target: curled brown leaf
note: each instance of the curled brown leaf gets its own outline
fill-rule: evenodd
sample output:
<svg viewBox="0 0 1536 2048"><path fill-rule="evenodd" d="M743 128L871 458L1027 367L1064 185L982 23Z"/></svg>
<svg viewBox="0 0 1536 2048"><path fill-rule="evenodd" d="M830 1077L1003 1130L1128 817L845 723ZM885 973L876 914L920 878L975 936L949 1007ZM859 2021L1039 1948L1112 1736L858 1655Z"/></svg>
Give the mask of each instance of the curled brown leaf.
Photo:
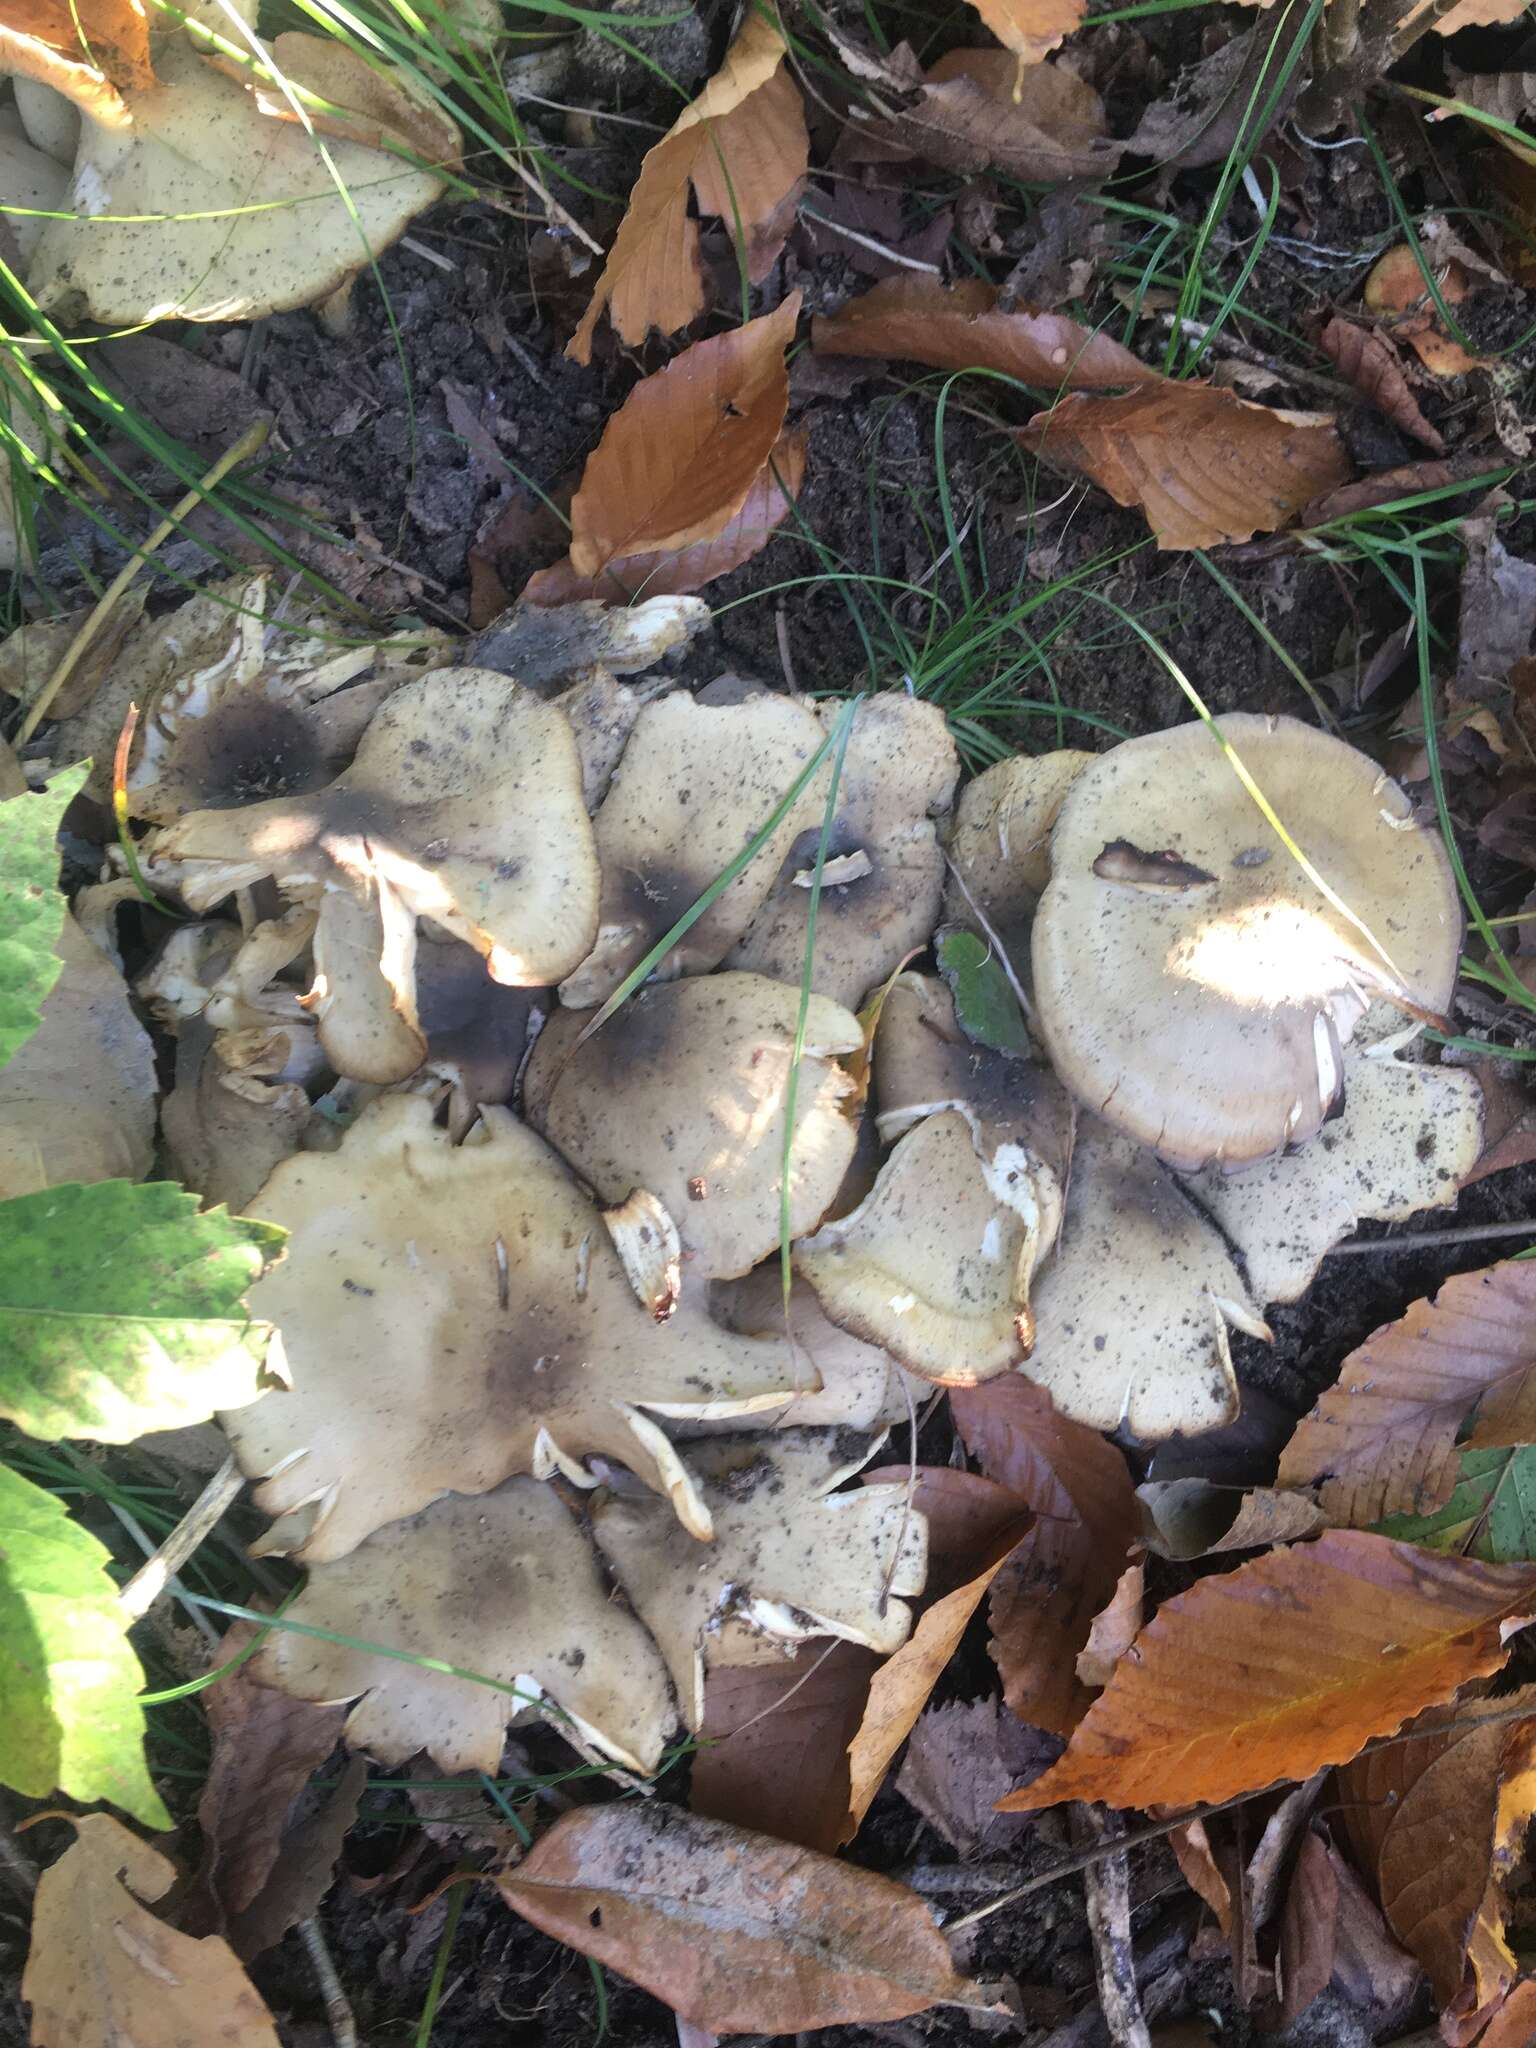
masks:
<svg viewBox="0 0 1536 2048"><path fill-rule="evenodd" d="M1320 336L1320 345L1362 397L1411 436L1441 455L1444 451L1445 443L1438 430L1425 418L1413 394L1395 350L1386 338L1339 316L1330 319Z"/></svg>

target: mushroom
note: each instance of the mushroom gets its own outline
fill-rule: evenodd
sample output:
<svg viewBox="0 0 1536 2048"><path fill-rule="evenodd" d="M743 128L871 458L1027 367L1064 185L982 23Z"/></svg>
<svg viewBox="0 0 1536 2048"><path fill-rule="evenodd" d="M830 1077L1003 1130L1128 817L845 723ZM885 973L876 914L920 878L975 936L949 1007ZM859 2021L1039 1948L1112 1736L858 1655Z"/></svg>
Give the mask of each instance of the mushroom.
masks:
<svg viewBox="0 0 1536 2048"><path fill-rule="evenodd" d="M966 786L958 801L947 843L950 871L943 904L947 921L975 927L983 918L1005 945L1021 973L1027 965L1029 929L1038 901L1050 878L1050 837L1059 810L1076 777L1096 758L1091 753L1066 748L1036 756L1014 756L994 764Z"/></svg>
<svg viewBox="0 0 1536 2048"><path fill-rule="evenodd" d="M589 812L596 812L606 797L615 770L627 744L641 708L641 700L633 688L619 682L606 670L594 667L551 701L570 719L581 762L584 799Z"/></svg>
<svg viewBox="0 0 1536 2048"><path fill-rule="evenodd" d="M888 1353L834 1324L823 1312L812 1288L799 1275L792 1278L787 1318L783 1302L782 1275L778 1261L772 1259L744 1277L711 1287L711 1313L727 1328L745 1334L784 1338L786 1330L794 1359L805 1375L805 1386L776 1417L777 1426L830 1427L875 1430L909 1417L915 1400L930 1393L926 1383L905 1372ZM735 1425L688 1425L678 1433L686 1436L702 1429L727 1430Z"/></svg>
<svg viewBox="0 0 1536 2048"><path fill-rule="evenodd" d="M647 672L675 648L686 647L711 620L707 603L695 596L660 596L626 608L589 600L549 607L518 603L473 638L465 654L469 662L508 674L542 694L569 683L583 672L597 668L616 676Z"/></svg>
<svg viewBox="0 0 1536 2048"><path fill-rule="evenodd" d="M643 708L594 823L602 873L601 911L595 946L560 986L561 1001L577 1009L599 1004L749 845L786 796L825 738L815 714L797 699L765 695L727 706L702 705L679 693ZM719 964L748 927L767 896L796 834L821 814L824 798L812 787L790 808L745 867L665 957L657 972L668 977L702 974Z"/></svg>
<svg viewBox="0 0 1536 2048"><path fill-rule="evenodd" d="M174 1177L199 1194L207 1205L222 1204L237 1212L252 1200L278 1164L298 1150L312 1109L304 1086L281 1077L292 1059L286 1031L213 1034L201 1021L184 1024L178 1039L174 1086L161 1104L161 1123L168 1164Z"/></svg>
<svg viewBox="0 0 1536 2048"><path fill-rule="evenodd" d="M885 1000L876 1037L874 1069L881 1138L898 1140L870 1195L854 1210L798 1244L795 1261L832 1321L885 1348L911 1371L945 1384L973 1384L1020 1363L1030 1348L1030 1277L1056 1239L1072 1146L1073 1112L1070 1100L1046 1068L972 1042L960 1028L948 988L934 978L907 973L897 978Z"/></svg>
<svg viewBox="0 0 1536 2048"><path fill-rule="evenodd" d="M1183 1182L1241 1253L1254 1297L1263 1302L1293 1302L1306 1292L1327 1252L1364 1220L1397 1221L1451 1201L1483 1151L1484 1096L1475 1073L1398 1055L1400 1040L1348 1048L1343 1055L1343 1109L1304 1147L1230 1174L1212 1168Z"/></svg>
<svg viewBox="0 0 1536 2048"><path fill-rule="evenodd" d="M66 210L69 181L67 169L28 139L19 118L13 114L0 133L0 194L9 210L4 216L25 267L30 261L46 223L44 214Z"/></svg>
<svg viewBox="0 0 1536 2048"><path fill-rule="evenodd" d="M712 1418L777 1410L798 1384L784 1344L730 1335L686 1298L668 1323L656 1324L637 1304L596 1209L578 1190L547 1145L502 1110L487 1109L477 1136L458 1147L434 1123L432 1102L413 1094L381 1097L359 1116L334 1153L301 1153L280 1165L250 1209L291 1232L284 1259L251 1290L251 1313L278 1327L295 1391L223 1418L243 1471L262 1480L257 1503L281 1520L263 1546L314 1561L341 1557L375 1529L420 1509L445 1492L482 1493L518 1472L594 1483L581 1461L594 1453L625 1465L672 1501L689 1530L706 1538L710 1522L692 1478L653 1416Z"/></svg>
<svg viewBox="0 0 1536 2048"><path fill-rule="evenodd" d="M585 1043L580 1012L558 1011L540 1035L524 1079L526 1116L607 1202L620 1202L638 1185L653 1191L676 1221L689 1271L703 1279L744 1275L779 1243L785 1109L800 1002L799 990L748 973L722 972L643 988ZM789 1220L792 1237L815 1227L833 1200L856 1145L855 1085L836 1059L863 1045L858 1018L837 1004L813 994L807 1006L805 1052L797 1079Z"/></svg>
<svg viewBox="0 0 1536 2048"><path fill-rule="evenodd" d="M457 1139L468 1130L481 1105L506 1103L512 1098L519 1071L553 1001L553 991L540 988L510 988L490 980L476 951L462 942L434 932L429 924L420 937L416 957L417 1023L426 1040L425 1063L429 1072L451 1083L448 1119L450 1133Z"/></svg>
<svg viewBox="0 0 1536 2048"><path fill-rule="evenodd" d="M948 809L960 771L958 758L940 707L899 692L887 692L861 703L853 718L828 843L816 928L812 987L853 1008L910 954L926 946L937 918L945 873L935 820ZM803 828L791 845L770 895L724 963L793 984L800 981L807 942L810 893L825 817ZM823 726L832 731L845 707L833 700L819 707Z"/></svg>
<svg viewBox="0 0 1536 2048"><path fill-rule="evenodd" d="M347 1742L394 1766L425 1750L443 1771L498 1771L509 1719L532 1706L586 1749L636 1772L653 1773L676 1714L662 1658L645 1630L612 1596L587 1537L551 1485L516 1477L473 1499L451 1493L412 1517L380 1529L339 1561L315 1565L288 1615L303 1627L330 1631L350 1643L278 1628L253 1660L252 1677L303 1700L353 1703L344 1728ZM499 1684L478 1683L412 1659L455 1665ZM358 1638L405 1655L392 1657L358 1646Z"/></svg>
<svg viewBox="0 0 1536 2048"><path fill-rule="evenodd" d="M1241 1165L1313 1137L1335 1105L1342 1075L1342 1050L1375 995L1415 1014L1441 1014L1449 1002L1458 966L1462 918L1454 879L1438 830L1416 823L1410 798L1362 753L1293 719L1232 713L1219 729L1327 889L1320 888L1268 824L1222 747L1202 721L1122 743L1081 772L1068 793L1052 834L1051 877L1033 926L1033 969L1040 1026L1055 1069L1077 1098L1178 1169Z"/></svg>
<svg viewBox="0 0 1536 2048"><path fill-rule="evenodd" d="M186 901L204 910L237 889L272 876L289 893L350 889L355 903L350 912L321 898L317 950L356 939L364 913L378 916L379 962L406 1030L415 1033L416 918L423 915L485 956L492 978L507 985L540 986L585 955L596 925L599 876L575 741L565 716L516 684L489 671L447 668L400 687L373 717L350 768L325 790L239 809L193 812L146 842L150 857L175 867ZM317 992L323 1015L336 995L329 981ZM378 1018L379 1003L362 991L364 1010Z"/></svg>
<svg viewBox="0 0 1536 2048"><path fill-rule="evenodd" d="M320 892L314 938L314 982L305 1002L316 1023L320 1043L333 1070L349 1078L384 1086L408 1079L422 1064L428 1044L417 1013L415 924L384 883L360 893L339 879ZM386 932L384 906L391 909L392 927Z"/></svg>
<svg viewBox="0 0 1536 2048"><path fill-rule="evenodd" d="M116 114L76 92L83 119L73 174L70 218L50 220L37 242L27 280L33 298L57 316L128 326L171 317L203 322L251 319L317 303L384 249L445 189L442 177L354 140L332 139L322 152L304 127L275 113L241 77L225 76L186 31L157 38L154 85L127 93ZM440 116L434 162L458 155L458 130ZM378 76L360 59L352 60L362 79ZM96 216L117 216L105 232Z"/></svg>
<svg viewBox="0 0 1536 2048"><path fill-rule="evenodd" d="M716 1530L709 1546L692 1545L674 1522L645 1498L614 1497L596 1506L595 1537L615 1577L661 1649L691 1730L702 1725L705 1662L723 1623L734 1619L786 1645L826 1635L890 1654L906 1640L912 1621L904 1600L921 1592L927 1576L927 1525L901 1482L835 1490L864 1466L885 1438L861 1438L848 1432L788 1429L769 1436L720 1438L692 1447L690 1454Z"/></svg>
<svg viewBox="0 0 1536 2048"><path fill-rule="evenodd" d="M1228 1323L1267 1342L1271 1335L1217 1231L1150 1152L1091 1116L1079 1116L1065 1216L1056 1252L1035 1283L1035 1343L1023 1372L1048 1390L1060 1412L1101 1431L1124 1428L1137 1439L1156 1441L1176 1433L1192 1435L1219 1427L1237 1415L1238 1396L1227 1336Z"/></svg>

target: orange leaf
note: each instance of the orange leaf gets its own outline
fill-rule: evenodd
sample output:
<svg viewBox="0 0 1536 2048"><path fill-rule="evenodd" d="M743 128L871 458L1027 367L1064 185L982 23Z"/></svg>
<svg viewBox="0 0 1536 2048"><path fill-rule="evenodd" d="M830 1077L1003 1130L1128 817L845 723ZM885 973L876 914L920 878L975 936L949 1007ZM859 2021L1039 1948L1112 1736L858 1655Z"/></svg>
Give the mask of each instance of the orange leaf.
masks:
<svg viewBox="0 0 1536 2048"><path fill-rule="evenodd" d="M1526 1978L1514 1987L1481 2037L1479 2048L1530 2048L1531 2041L1536 2040L1536 1979Z"/></svg>
<svg viewBox="0 0 1536 2048"><path fill-rule="evenodd" d="M925 1608L909 1640L880 1666L871 1680L867 1709L848 1751L850 1783L849 1811L840 1840L853 1839L898 1749L911 1732L938 1679L957 1650L969 1622L998 1573L1029 1528L1032 1517L1017 1515L1017 1502L1009 1502L1016 1512L981 1553L978 1568L960 1585Z"/></svg>
<svg viewBox="0 0 1536 2048"><path fill-rule="evenodd" d="M789 227L783 208L807 169L808 142L800 93L781 68L786 45L769 19L750 11L721 68L643 161L626 212L589 305L565 352L576 361L587 363L597 322L605 306L621 339L637 346L653 326L669 334L690 323L706 307L697 224L687 211L691 185L701 212L720 215L738 242L744 236L749 273L760 279L776 251L761 238L776 219L779 242Z"/></svg>
<svg viewBox="0 0 1536 2048"><path fill-rule="evenodd" d="M638 384L608 425L585 469L571 508L570 564L578 575L593 576L617 559L647 552L669 552L716 537L741 509L780 435L788 402L788 378L784 358L801 304L798 292L772 313L687 348L660 371Z"/></svg>
<svg viewBox="0 0 1536 2048"><path fill-rule="evenodd" d="M1084 17L1086 0L971 0L971 4L990 31L1025 63L1037 63L1079 25Z"/></svg>
<svg viewBox="0 0 1536 2048"><path fill-rule="evenodd" d="M1344 482L1352 472L1330 415L1281 411L1245 401L1223 388L1169 383L1111 398L1071 396L1017 431L1024 445L1062 468L1088 477L1121 505L1143 509L1161 550L1194 548L1247 539L1282 526L1315 496Z"/></svg>
<svg viewBox="0 0 1536 2048"><path fill-rule="evenodd" d="M533 604L556 605L594 597L619 604L657 596L690 593L733 571L759 552L789 515L805 474L807 436L801 431L790 431L782 435L739 509L714 537L673 552L657 551L615 558L597 576L579 577L567 557L534 575L523 588L522 599Z"/></svg>
<svg viewBox="0 0 1536 2048"><path fill-rule="evenodd" d="M1045 388L1073 390L1166 381L1109 336L1091 331L1061 314L998 311L996 288L977 278L947 288L935 278L908 276L885 280L829 317L817 317L812 328L816 353L905 359L943 369L988 369Z"/></svg>
<svg viewBox="0 0 1536 2048"><path fill-rule="evenodd" d="M1114 1595L1128 1548L1140 1529L1130 1475L1120 1452L1097 1432L1057 1414L1047 1392L1018 1375L1007 1375L979 1388L951 1391L951 1414L967 1449L987 1474L1027 1502L1039 1519L994 1585L990 1605L993 1656L1003 1679L1007 1704L1021 1719L1060 1734L1069 1734L1093 1701L1091 1692L1076 1678L1075 1658L1086 1645L1093 1621Z"/></svg>
<svg viewBox="0 0 1536 2048"><path fill-rule="evenodd" d="M1479 1405L1470 1446L1493 1448L1536 1440L1536 1265L1513 1260L1448 1280L1433 1301L1423 1299L1345 1358L1337 1382L1298 1425L1281 1458L1277 1484L1292 1488L1321 1484L1318 1499L1332 1522L1364 1527L1396 1513L1428 1515L1450 1498L1458 1474L1457 1435L1465 1416Z"/></svg>
<svg viewBox="0 0 1536 2048"><path fill-rule="evenodd" d="M793 1658L758 1666L711 1668L707 1677L701 1743L692 1763L690 1803L696 1813L830 1854L840 1845L849 1808L848 1745L858 1731L878 1657L860 1644L814 1642L801 1646Z"/></svg>
<svg viewBox="0 0 1536 2048"><path fill-rule="evenodd" d="M1440 325L1438 311L1415 254L1406 243L1387 251L1372 269L1362 290L1366 310L1390 320L1394 334L1407 341L1426 368L1439 377L1457 376L1484 366L1448 335ZM1440 296L1448 307L1458 305L1467 297L1470 286L1467 270L1453 257L1435 267Z"/></svg>
<svg viewBox="0 0 1536 2048"><path fill-rule="evenodd" d="M1462 1684L1503 1667L1503 1625L1536 1607L1536 1568L1492 1566L1435 1554L1362 1532L1328 1531L1317 1539L1259 1557L1229 1574L1204 1579L1160 1608L1076 1731L1063 1758L1043 1778L1003 1802L1003 1810L1030 1810L1072 1798L1099 1800L1120 1808L1216 1802L1347 1761L1375 1736L1394 1731L1421 1708L1450 1697Z"/></svg>
<svg viewBox="0 0 1536 2048"><path fill-rule="evenodd" d="M955 1973L947 1944L922 1901L911 1891L883 1877L808 1850L650 1801L586 1806L562 1817L521 1862L493 1878L508 1905L549 1935L623 1973L693 2023L717 2033L756 2032L782 2036L818 2027L899 2019L945 2002L987 2011L979 1990Z"/></svg>

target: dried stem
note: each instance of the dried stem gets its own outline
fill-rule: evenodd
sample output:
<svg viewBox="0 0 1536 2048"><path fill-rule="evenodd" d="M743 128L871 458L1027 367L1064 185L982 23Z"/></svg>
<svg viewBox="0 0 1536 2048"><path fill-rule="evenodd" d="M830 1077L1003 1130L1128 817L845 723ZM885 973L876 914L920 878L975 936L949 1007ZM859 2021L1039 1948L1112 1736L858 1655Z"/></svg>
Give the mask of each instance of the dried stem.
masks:
<svg viewBox="0 0 1536 2048"><path fill-rule="evenodd" d="M118 1594L119 1607L132 1621L141 1618L163 1591L176 1591L175 1576L215 1527L244 1486L244 1478L231 1455L214 1474L188 1512Z"/></svg>
<svg viewBox="0 0 1536 2048"><path fill-rule="evenodd" d="M1101 1851L1097 1860L1085 1866L1084 1879L1088 1921L1092 1937L1100 2005L1114 2048L1152 2048L1138 1992L1131 1932L1129 1870L1124 1819L1102 1807L1079 1801L1072 1808L1071 1822L1074 1838Z"/></svg>
<svg viewBox="0 0 1536 2048"><path fill-rule="evenodd" d="M317 1916L298 1922L298 1930L315 1974L336 2048L358 2048L358 2034L355 2019L326 1943Z"/></svg>
<svg viewBox="0 0 1536 2048"><path fill-rule="evenodd" d="M1354 1240L1332 1247L1327 1257L1390 1253L1401 1250L1475 1242L1481 1240L1521 1237L1536 1238L1536 1220L1482 1223L1420 1232L1369 1240Z"/></svg>

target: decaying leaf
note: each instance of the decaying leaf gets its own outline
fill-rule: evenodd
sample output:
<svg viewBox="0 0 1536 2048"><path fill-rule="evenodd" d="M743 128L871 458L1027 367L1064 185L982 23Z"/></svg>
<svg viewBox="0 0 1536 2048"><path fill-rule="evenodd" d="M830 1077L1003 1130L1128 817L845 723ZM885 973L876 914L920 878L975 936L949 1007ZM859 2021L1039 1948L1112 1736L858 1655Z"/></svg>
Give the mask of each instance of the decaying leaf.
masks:
<svg viewBox="0 0 1536 2048"><path fill-rule="evenodd" d="M695 1484L651 1413L706 1419L779 1409L798 1386L786 1345L721 1331L689 1289L669 1322L656 1324L636 1302L597 1212L547 1146L504 1110L486 1110L481 1136L457 1147L434 1122L430 1100L388 1095L358 1117L334 1154L302 1153L280 1166L254 1206L291 1229L287 1258L253 1293L253 1307L281 1324L294 1392L224 1418L244 1470L265 1479L256 1498L282 1520L265 1543L317 1562L342 1557L372 1531L419 1510L448 1490L474 1495L521 1471L594 1484L583 1458L601 1452L661 1489L701 1536L710 1526Z"/></svg>
<svg viewBox="0 0 1536 2048"><path fill-rule="evenodd" d="M736 510L715 535L672 551L660 550L610 559L597 575L578 575L569 556L532 576L522 590L522 602L538 606L566 605L581 599L605 599L617 605L695 591L731 572L758 554L789 517L805 476L807 436L793 430L782 435Z"/></svg>
<svg viewBox="0 0 1536 2048"><path fill-rule="evenodd" d="M779 215L807 170L808 142L800 93L783 66L784 38L770 19L750 11L720 70L643 161L627 210L588 308L566 351L578 362L588 362L596 325L605 307L622 341L638 346L653 326L669 334L689 324L706 307L697 222L688 215L690 187L701 213L720 216L734 236L752 279L761 280L776 254L788 224L776 226Z"/></svg>
<svg viewBox="0 0 1536 2048"><path fill-rule="evenodd" d="M1307 1492L1219 1486L1201 1477L1191 1476L1172 1480L1145 1482L1135 1490L1143 1516L1142 1539L1159 1556L1179 1561L1249 1549L1257 1549L1314 1535L1326 1525L1327 1517Z"/></svg>
<svg viewBox="0 0 1536 2048"><path fill-rule="evenodd" d="M1108 336L1088 329L1061 314L999 311L996 290L980 278L945 287L937 278L907 275L886 280L830 316L817 316L812 333L817 353L915 360L942 369L988 369L1049 390L1080 390L1163 382L1161 376Z"/></svg>
<svg viewBox="0 0 1536 2048"><path fill-rule="evenodd" d="M1333 1521L1362 1528L1392 1514L1426 1515L1445 1505L1457 1480L1457 1435L1471 1410L1477 1413L1468 1442L1476 1450L1536 1441L1536 1348L1531 1315L1536 1300L1536 1268L1518 1259L1447 1280L1435 1298L1414 1303L1399 1321L1376 1333L1344 1360L1337 1383L1299 1424L1281 1459L1278 1483L1284 1487L1317 1486L1320 1503Z"/></svg>
<svg viewBox="0 0 1536 2048"><path fill-rule="evenodd" d="M1004 46L1025 63L1036 63L1082 23L1086 0L969 0L983 21Z"/></svg>
<svg viewBox="0 0 1536 2048"><path fill-rule="evenodd" d="M69 2048L69 2043L219 2041L231 2048L278 2048L277 2028L226 1942L216 1935L197 1941L164 1924L146 1906L167 1893L177 1874L169 1860L104 1813L75 1818L76 1840L44 1873L38 1888L22 1994L32 2005L32 2039L37 2048Z"/></svg>
<svg viewBox="0 0 1536 2048"><path fill-rule="evenodd" d="M1422 1707L1450 1698L1462 1684L1502 1668L1507 1625L1523 1625L1536 1603L1536 1570L1446 1559L1361 1532L1326 1531L1314 1541L1271 1552L1165 1602L1075 1732L1064 1757L1043 1779L1005 1801L1006 1810L1030 1810L1070 1798L1098 1799L1119 1808L1218 1801L1350 1760L1375 1736L1393 1732Z"/></svg>
<svg viewBox="0 0 1536 2048"><path fill-rule="evenodd" d="M1123 506L1143 509L1160 549L1200 548L1249 538L1285 525L1314 497L1345 482L1351 467L1330 415L1280 411L1245 401L1218 387L1182 383L1155 386L1118 397L1071 395L1018 431L1023 446L1070 472L1085 476Z"/></svg>
<svg viewBox="0 0 1536 2048"><path fill-rule="evenodd" d="M778 2036L826 2026L896 2019L944 2003L987 2009L980 1990L956 1974L947 1945L923 1903L905 1887L846 1863L651 1801L585 1807L563 1817L520 1863L495 1875L506 1904L546 1933L628 1976L672 2006L686 2020L717 2033L760 2032Z"/></svg>
<svg viewBox="0 0 1536 2048"><path fill-rule="evenodd" d="M771 313L693 345L638 385L611 420L585 468L571 507L570 563L577 576L595 577L612 563L642 554L676 551L715 538L741 510L781 434L788 401L788 377L784 359L801 303L797 292Z"/></svg>
<svg viewBox="0 0 1536 2048"><path fill-rule="evenodd" d="M1391 323L1391 332L1407 342L1427 370L1439 377L1460 376L1483 365L1445 331L1418 258L1407 243L1393 247L1380 258L1366 279L1362 297L1368 311ZM1467 297L1472 285L1467 268L1454 255L1437 264L1428 254L1442 302L1453 308Z"/></svg>
<svg viewBox="0 0 1536 2048"><path fill-rule="evenodd" d="M1079 1682L1091 1689L1101 1689L1108 1683L1119 1660L1126 1654L1141 1630L1145 1603L1145 1562L1138 1558L1126 1566L1107 1605L1094 1617L1086 1643L1076 1658L1075 1669Z"/></svg>
<svg viewBox="0 0 1536 2048"><path fill-rule="evenodd" d="M963 1858L1011 1842L1028 1823L1022 1816L997 1813L996 1803L1021 1783L1041 1773L1059 1755L1060 1743L1025 1724L995 1698L926 1708L914 1726L896 1782L897 1791Z"/></svg>
<svg viewBox="0 0 1536 2048"><path fill-rule="evenodd" d="M1098 1433L1057 1414L1047 1393L1016 1375L977 1389L952 1392L950 1398L956 1429L983 1471L1030 1505L1037 1518L1018 1555L991 1591L992 1654L1004 1681L1006 1704L1019 1719L1060 1734L1069 1734L1092 1700L1075 1674L1075 1659L1086 1643L1094 1617L1109 1603L1138 1526L1130 1475L1121 1453Z"/></svg>
<svg viewBox="0 0 1536 2048"><path fill-rule="evenodd" d="M1335 314L1318 337L1322 348L1367 401L1418 441L1440 454L1446 450L1442 434L1425 419L1389 340Z"/></svg>

